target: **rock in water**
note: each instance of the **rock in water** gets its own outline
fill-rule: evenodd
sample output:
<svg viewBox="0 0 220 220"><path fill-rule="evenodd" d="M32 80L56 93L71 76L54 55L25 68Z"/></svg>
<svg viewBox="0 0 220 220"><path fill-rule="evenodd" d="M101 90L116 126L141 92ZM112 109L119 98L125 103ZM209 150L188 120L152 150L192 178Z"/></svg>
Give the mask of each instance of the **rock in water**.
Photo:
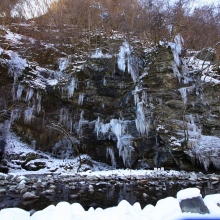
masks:
<svg viewBox="0 0 220 220"><path fill-rule="evenodd" d="M179 201L180 207L182 212L187 212L203 214L209 214L209 211L203 200L201 196L200 191L198 188L190 188L179 191L177 194L177 198Z"/></svg>
<svg viewBox="0 0 220 220"><path fill-rule="evenodd" d="M40 197L33 194L34 193L27 192L23 195L23 199L26 200L38 199Z"/></svg>
<svg viewBox="0 0 220 220"><path fill-rule="evenodd" d="M182 212L187 212L203 214L207 214L208 213L209 215L209 211L202 198L200 197L195 197L197 198L186 199L181 201L180 204L180 205Z"/></svg>

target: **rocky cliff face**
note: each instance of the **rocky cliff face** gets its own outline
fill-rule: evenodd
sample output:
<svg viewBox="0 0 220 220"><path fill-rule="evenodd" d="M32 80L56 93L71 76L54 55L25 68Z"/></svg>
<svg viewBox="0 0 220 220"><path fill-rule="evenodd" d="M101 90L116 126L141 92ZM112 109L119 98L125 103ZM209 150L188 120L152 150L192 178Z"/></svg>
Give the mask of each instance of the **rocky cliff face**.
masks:
<svg viewBox="0 0 220 220"><path fill-rule="evenodd" d="M220 145L220 108L219 104L220 84L215 73L208 62L198 65L201 61L188 54L185 58L181 57L181 38L177 36L174 43L165 43L149 50L137 43L129 43L120 39L113 40L103 49L94 49L93 53L71 54L69 48L65 53L55 45L44 44L6 30L2 30L0 54L0 68L1 74L0 87L1 101L0 105L2 112L1 123L2 139L9 143L10 136L8 131L13 131L34 149L49 152L58 158L74 157L78 155L71 144L74 143L81 153L85 153L89 155L95 160L110 164L114 168L124 167L141 168L147 168L160 167L182 169L186 170L201 167L206 170L210 167L220 169L218 160ZM13 44L6 50L1 49L12 36ZM22 53L29 43L33 49L28 55ZM64 136L62 128L69 134ZM38 61L32 62L31 58Z"/></svg>

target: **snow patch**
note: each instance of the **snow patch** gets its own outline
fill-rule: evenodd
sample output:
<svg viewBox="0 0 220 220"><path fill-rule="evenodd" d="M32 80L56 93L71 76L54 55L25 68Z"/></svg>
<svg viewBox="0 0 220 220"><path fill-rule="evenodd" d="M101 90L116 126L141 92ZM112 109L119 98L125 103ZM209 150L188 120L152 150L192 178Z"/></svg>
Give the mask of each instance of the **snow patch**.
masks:
<svg viewBox="0 0 220 220"><path fill-rule="evenodd" d="M188 189L184 189L178 192L177 194L177 198L179 202L186 199L189 199L197 197L201 197L200 190L197 188L186 188Z"/></svg>
<svg viewBox="0 0 220 220"><path fill-rule="evenodd" d="M99 59L100 58L105 58L109 59L112 58L112 55L108 54L103 54L101 49L97 48L95 52L91 55L91 58Z"/></svg>

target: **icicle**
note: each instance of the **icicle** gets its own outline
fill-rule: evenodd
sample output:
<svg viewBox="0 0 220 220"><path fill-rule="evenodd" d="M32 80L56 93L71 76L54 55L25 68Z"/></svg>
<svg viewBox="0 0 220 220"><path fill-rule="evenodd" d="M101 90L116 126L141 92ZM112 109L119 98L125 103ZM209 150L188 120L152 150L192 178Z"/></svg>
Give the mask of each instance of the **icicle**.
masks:
<svg viewBox="0 0 220 220"><path fill-rule="evenodd" d="M67 109L66 108L62 108L60 109L59 122L60 124L65 126L68 130L70 132L72 132L73 126L73 122L71 117Z"/></svg>
<svg viewBox="0 0 220 220"><path fill-rule="evenodd" d="M146 134L148 135L149 129L149 122L146 120L145 115L144 109L143 102L139 102L137 105L137 109L136 113L137 117L135 121L137 130L139 131L141 135Z"/></svg>
<svg viewBox="0 0 220 220"><path fill-rule="evenodd" d="M139 96L138 92L140 91L138 87L139 86L136 86L134 91L133 92L135 105L136 107L139 102Z"/></svg>
<svg viewBox="0 0 220 220"><path fill-rule="evenodd" d="M103 124L100 120L100 117L98 117L98 118L95 125L95 131L97 132L97 136L98 138L100 134L104 135L109 133L113 133L116 137L117 141L117 148L119 152L119 156L122 157L124 164L124 165L129 167L131 164L131 153L133 150L133 148L131 144L131 141L133 138L134 137L128 134L125 134L125 131L127 127L127 122L116 119L112 119L111 118L110 123Z"/></svg>
<svg viewBox="0 0 220 220"><path fill-rule="evenodd" d="M30 88L27 90L26 97L25 101L28 102L29 102L32 97L34 93L34 90L31 88Z"/></svg>
<svg viewBox="0 0 220 220"><path fill-rule="evenodd" d="M25 110L24 113L24 123L26 124L31 122L33 113L33 108L29 108Z"/></svg>
<svg viewBox="0 0 220 220"><path fill-rule="evenodd" d="M125 87L123 82L120 82L119 84L119 88L122 89Z"/></svg>
<svg viewBox="0 0 220 220"><path fill-rule="evenodd" d="M134 83L136 83L138 80L138 74L139 70L138 67L139 69L138 61L134 58L136 57L130 56L129 55L127 64L128 68L128 72L131 76Z"/></svg>
<svg viewBox="0 0 220 220"><path fill-rule="evenodd" d="M86 84L86 88L89 88L90 84L90 81L87 81Z"/></svg>
<svg viewBox="0 0 220 220"><path fill-rule="evenodd" d="M178 34L179 35L175 36L174 41L174 43L169 43L169 47L170 46L172 50L175 63L178 66L180 66L181 63L180 58L181 53L182 49L182 46L183 42L184 42L182 37Z"/></svg>
<svg viewBox="0 0 220 220"><path fill-rule="evenodd" d="M37 105L36 109L38 114L40 113L41 109L41 102L42 96L39 92L38 90L36 97L37 103Z"/></svg>
<svg viewBox="0 0 220 220"><path fill-rule="evenodd" d="M193 86L187 87L182 88L178 89L180 93L183 100L184 104L185 105L187 101L187 93L190 93L194 90L195 86L194 84Z"/></svg>
<svg viewBox="0 0 220 220"><path fill-rule="evenodd" d="M178 89L181 94L181 96L183 100L184 105L186 105L187 99L187 89L185 88L182 88Z"/></svg>
<svg viewBox="0 0 220 220"><path fill-rule="evenodd" d="M36 140L32 140L31 143L31 148L34 150L36 150Z"/></svg>
<svg viewBox="0 0 220 220"><path fill-rule="evenodd" d="M22 92L24 87L20 84L18 85L17 94L17 100L21 100L20 99L22 95Z"/></svg>
<svg viewBox="0 0 220 220"><path fill-rule="evenodd" d="M107 85L106 84L106 78L104 76L103 81L103 86Z"/></svg>
<svg viewBox="0 0 220 220"><path fill-rule="evenodd" d="M74 97L73 96L75 87L76 83L76 82L75 78L72 78L68 87L67 88L68 98Z"/></svg>
<svg viewBox="0 0 220 220"><path fill-rule="evenodd" d="M79 105L83 105L83 102L85 94L80 94L78 99L78 103Z"/></svg>
<svg viewBox="0 0 220 220"><path fill-rule="evenodd" d="M125 41L120 48L118 56L117 64L118 62L118 67L121 71L125 72L126 68L126 64L127 66L127 68L128 72L131 76L134 83L136 83L138 81L139 67L139 62L137 58L131 55L131 50L130 46L127 41Z"/></svg>
<svg viewBox="0 0 220 220"><path fill-rule="evenodd" d="M112 165L112 168L115 169L116 167L116 162L114 152L112 148L106 148L106 158L108 158L108 155L110 157Z"/></svg>
<svg viewBox="0 0 220 220"><path fill-rule="evenodd" d="M83 117L84 113L84 110L82 110L80 114L80 118L78 123L78 127L76 129L77 132L79 137L81 137L83 134L83 128L82 130L83 125L88 124L89 123L87 119L86 121Z"/></svg>
<svg viewBox="0 0 220 220"><path fill-rule="evenodd" d="M100 128L100 118L98 115L98 118L95 123L95 129L97 137L99 136Z"/></svg>

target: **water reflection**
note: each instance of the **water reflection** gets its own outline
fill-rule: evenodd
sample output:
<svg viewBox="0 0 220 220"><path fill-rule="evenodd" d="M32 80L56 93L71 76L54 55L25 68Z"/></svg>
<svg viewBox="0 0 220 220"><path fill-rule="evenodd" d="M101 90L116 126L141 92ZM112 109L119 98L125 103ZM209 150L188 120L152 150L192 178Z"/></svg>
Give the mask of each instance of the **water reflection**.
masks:
<svg viewBox="0 0 220 220"><path fill-rule="evenodd" d="M170 196L175 197L177 192L182 189L190 187L199 187L201 191L203 197L206 195L220 193L220 186L219 182L215 182L211 181L196 183L184 181L169 181L167 182L157 182L157 185L153 182L145 184L135 183L137 182L109 184L111 183L93 183L94 189L94 193L89 193L88 188L88 183L75 183L75 185L71 187L68 185L60 184L56 184L57 188L55 194L51 195L42 194L42 189L36 191L36 194L40 196L40 198L36 200L32 201L22 201L21 195L15 194L11 194L0 196L0 209L5 208L14 207L18 207L29 211L33 209L36 210L41 210L48 206L52 204L56 205L59 201L66 201L70 203L80 203L86 211L91 207L97 207L106 208L114 206L117 206L119 202L123 200L127 200L130 204L134 204L135 202L139 202L142 208L149 204L156 205L157 201ZM77 196L70 196L75 195Z"/></svg>

